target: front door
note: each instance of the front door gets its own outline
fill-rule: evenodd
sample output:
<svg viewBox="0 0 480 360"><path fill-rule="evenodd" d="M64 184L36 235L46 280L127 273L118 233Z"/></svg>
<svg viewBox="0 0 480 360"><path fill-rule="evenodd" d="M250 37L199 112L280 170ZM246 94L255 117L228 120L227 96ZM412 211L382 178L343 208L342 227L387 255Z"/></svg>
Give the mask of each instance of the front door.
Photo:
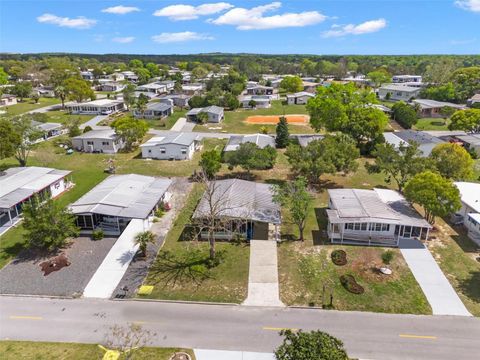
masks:
<svg viewBox="0 0 480 360"><path fill-rule="evenodd" d="M405 238L409 238L411 237L412 227L410 226L405 226L404 228L403 237Z"/></svg>

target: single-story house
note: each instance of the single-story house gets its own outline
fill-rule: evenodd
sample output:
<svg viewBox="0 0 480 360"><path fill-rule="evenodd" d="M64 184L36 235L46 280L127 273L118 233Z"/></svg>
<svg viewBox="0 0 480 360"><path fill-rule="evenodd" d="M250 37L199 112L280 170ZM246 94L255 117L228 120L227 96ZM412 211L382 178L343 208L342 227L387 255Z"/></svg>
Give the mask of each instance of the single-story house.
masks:
<svg viewBox="0 0 480 360"><path fill-rule="evenodd" d="M227 144L224 149L224 152L237 151L241 144L248 143L252 143L256 144L260 148L264 148L268 146L275 148L275 139L271 136L264 134L251 134L247 135L238 135L230 137Z"/></svg>
<svg viewBox="0 0 480 360"><path fill-rule="evenodd" d="M480 133L473 133L475 134L458 135L454 136L455 140L461 142L464 147L468 150L470 150L475 151L478 156L480 156Z"/></svg>
<svg viewBox="0 0 480 360"><path fill-rule="evenodd" d="M34 89L34 90L40 97L51 98L55 97L55 93L54 88L53 86L41 86Z"/></svg>
<svg viewBox="0 0 480 360"><path fill-rule="evenodd" d="M286 96L288 105L303 105L307 104L307 103L310 98L314 98L315 96L313 93L304 91L303 92L299 92L292 94L287 94Z"/></svg>
<svg viewBox="0 0 480 360"><path fill-rule="evenodd" d="M198 122L197 115L200 113L207 113L208 117L208 122L211 123L219 123L223 120L224 116L224 109L221 107L216 106L212 105L212 106L201 108L194 108L189 111L186 114L187 121Z"/></svg>
<svg viewBox="0 0 480 360"><path fill-rule="evenodd" d="M67 130L62 124L58 123L52 123L48 122L44 123L35 121L32 121L32 125L33 125L43 133L42 139L39 141L44 140L46 140L50 138L64 134L68 131Z"/></svg>
<svg viewBox="0 0 480 360"><path fill-rule="evenodd" d="M423 131L407 130L401 130L403 131L387 132L384 133L385 142L390 144L398 148L400 144L406 144L410 145L415 142L418 145L423 157L428 157L435 146L441 143L444 143L444 141L428 133Z"/></svg>
<svg viewBox="0 0 480 360"><path fill-rule="evenodd" d="M255 108L270 108L271 106L271 97L267 95L244 95L246 96L241 96L240 95L239 100L243 108L251 108L250 104L251 100L255 102Z"/></svg>
<svg viewBox="0 0 480 360"><path fill-rule="evenodd" d="M327 230L328 236L332 243L389 246L398 246L400 239L407 238L427 239L431 225L415 211L401 194L395 190L381 189L366 190L356 189L328 189L329 199L327 212L328 222Z"/></svg>
<svg viewBox="0 0 480 360"><path fill-rule="evenodd" d="M117 92L122 91L125 87L125 85L121 83L115 82L106 82L104 83L103 83L97 87L97 90L107 92Z"/></svg>
<svg viewBox="0 0 480 360"><path fill-rule="evenodd" d="M479 104L480 102L480 93L474 95L469 99L467 100L467 104L469 107L473 107L475 104Z"/></svg>
<svg viewBox="0 0 480 360"><path fill-rule="evenodd" d="M273 87L256 84L257 85L255 85L248 87L248 85L246 91L247 95L272 95L273 93Z"/></svg>
<svg viewBox="0 0 480 360"><path fill-rule="evenodd" d="M94 80L94 76L92 72L90 71L81 71L80 73L81 77L85 80Z"/></svg>
<svg viewBox="0 0 480 360"><path fill-rule="evenodd" d="M104 99L101 99L92 101L80 103L66 104L65 106L71 114L90 114L107 115L121 111L125 109L125 105L122 100Z"/></svg>
<svg viewBox="0 0 480 360"><path fill-rule="evenodd" d="M133 83L137 83L138 81L138 76L132 71L124 71L120 73L123 74L125 79L130 82Z"/></svg>
<svg viewBox="0 0 480 360"><path fill-rule="evenodd" d="M152 102L147 104L147 107L143 114L137 109L133 109L133 116L136 118L157 119L161 119L165 117L170 116L173 112L173 106L170 104L159 102Z"/></svg>
<svg viewBox="0 0 480 360"><path fill-rule="evenodd" d="M158 98L158 94L156 93L150 92L138 91L134 91L133 95L137 100L141 95L145 96L150 100L157 98Z"/></svg>
<svg viewBox="0 0 480 360"><path fill-rule="evenodd" d="M17 98L15 95L7 94L2 94L0 97L0 107L7 106L16 105L17 103Z"/></svg>
<svg viewBox="0 0 480 360"><path fill-rule="evenodd" d="M175 81L171 80L165 80L163 81L158 81L157 83L161 85L164 85L167 93L169 93L173 91L175 86Z"/></svg>
<svg viewBox="0 0 480 360"><path fill-rule="evenodd" d="M199 135L194 133L171 132L164 135L153 137L140 146L143 158L150 158L164 160L190 160L193 156L194 152L199 150L201 148Z"/></svg>
<svg viewBox="0 0 480 360"><path fill-rule="evenodd" d="M313 141L320 140L324 139L324 135L292 135L291 138L296 138L300 146L304 148L305 147L310 143Z"/></svg>
<svg viewBox="0 0 480 360"><path fill-rule="evenodd" d="M144 229L147 230L151 225L155 212L161 204L169 201L171 197L169 190L172 183L171 179L131 174L124 175L111 175L68 207L76 217L76 223L82 232L90 232L96 229L101 229L108 235L120 235L132 219L139 219L144 221Z"/></svg>
<svg viewBox="0 0 480 360"><path fill-rule="evenodd" d="M398 101L405 101L407 102L416 97L417 97L421 90L420 88L407 86L399 84L390 84L381 86L378 90L378 97L381 99L388 99Z"/></svg>
<svg viewBox="0 0 480 360"><path fill-rule="evenodd" d="M158 83L159 82L152 82L154 83L150 83L142 85L137 86L136 90L141 92L145 92L158 94L167 93L167 89L166 85Z"/></svg>
<svg viewBox="0 0 480 360"><path fill-rule="evenodd" d="M74 185L68 178L71 172L66 170L59 170L51 168L30 166L32 167L13 167L0 172L0 234L6 231L20 219L23 204L36 194L42 197L54 198Z"/></svg>
<svg viewBox="0 0 480 360"><path fill-rule="evenodd" d="M193 215L193 219L201 223L202 220L210 215L209 207L213 203L217 209L218 223L222 224L213 235L217 240L229 240L233 239L237 236L242 236L249 240L253 239L266 240L269 238L269 229L271 225L274 227L275 234L275 238L278 239L278 227L281 223L281 210L279 205L273 201L273 194L271 185L237 179L216 180L208 184L209 188L200 201ZM208 232L200 224L200 238L204 239L208 239ZM207 200L210 196L211 200Z"/></svg>
<svg viewBox="0 0 480 360"><path fill-rule="evenodd" d="M167 95L160 98L159 97L160 102L164 102L170 99L173 103L173 105L181 108L185 108L189 106L188 101L189 101L191 97L190 95L182 94L174 94L170 95Z"/></svg>
<svg viewBox="0 0 480 360"><path fill-rule="evenodd" d="M100 130L92 130L72 138L72 146L75 150L84 152L93 153L107 153L109 154L116 153L125 146L124 142L118 138L114 130L112 129L102 129Z"/></svg>
<svg viewBox="0 0 480 360"><path fill-rule="evenodd" d="M368 106L375 108L382 111L383 112L388 115L392 113L392 109L384 105L380 104L369 104Z"/></svg>
<svg viewBox="0 0 480 360"><path fill-rule="evenodd" d="M309 81L303 81L303 87L305 92L314 93L316 93L317 88L323 85L320 83Z"/></svg>
<svg viewBox="0 0 480 360"><path fill-rule="evenodd" d="M183 94L189 95L191 96L196 95L202 92L204 88L204 84L200 84L196 83L198 84L186 84L182 85L182 90Z"/></svg>
<svg viewBox="0 0 480 360"><path fill-rule="evenodd" d="M284 78L277 78L275 79L269 80L270 82L270 86L274 88L275 89L281 88L280 87L280 85L283 79Z"/></svg>
<svg viewBox="0 0 480 360"><path fill-rule="evenodd" d="M125 74L119 72L115 72L115 73L110 74L106 77L109 79L113 81L114 82L120 82L125 80Z"/></svg>
<svg viewBox="0 0 480 360"><path fill-rule="evenodd" d="M392 76L392 83L422 83L422 76L420 75L396 75Z"/></svg>
<svg viewBox="0 0 480 360"><path fill-rule="evenodd" d="M462 206L460 210L456 212L456 216L461 217L464 225L468 230L468 236L480 246L480 183L464 182L455 182L456 187L459 189L461 197Z"/></svg>
<svg viewBox="0 0 480 360"><path fill-rule="evenodd" d="M441 109L445 107L449 107L457 110L461 110L466 108L466 106L452 103L448 102L443 102L434 100L426 99L414 99L411 103L418 105L419 109L418 113L422 117L431 117L440 118L444 116L441 113Z"/></svg>

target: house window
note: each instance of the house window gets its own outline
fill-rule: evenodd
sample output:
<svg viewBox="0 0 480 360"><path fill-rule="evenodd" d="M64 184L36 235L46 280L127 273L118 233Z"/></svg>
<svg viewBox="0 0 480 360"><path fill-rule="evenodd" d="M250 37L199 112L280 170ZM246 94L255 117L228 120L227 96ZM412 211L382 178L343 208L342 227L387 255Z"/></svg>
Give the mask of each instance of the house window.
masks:
<svg viewBox="0 0 480 360"><path fill-rule="evenodd" d="M151 149L148 149L148 153L151 153Z"/></svg>
<svg viewBox="0 0 480 360"><path fill-rule="evenodd" d="M187 152L187 148L182 148L181 152L183 153L181 154L186 154Z"/></svg>
<svg viewBox="0 0 480 360"><path fill-rule="evenodd" d="M109 142L108 141L104 141L103 140L102 145L107 146L109 145Z"/></svg>
<svg viewBox="0 0 480 360"><path fill-rule="evenodd" d="M360 223L359 223L355 223L354 226L354 230L358 231L359 229L360 231L361 225Z"/></svg>
<svg viewBox="0 0 480 360"><path fill-rule="evenodd" d="M361 229L362 231L366 231L367 229L367 223L362 223L361 225Z"/></svg>
<svg viewBox="0 0 480 360"><path fill-rule="evenodd" d="M160 148L160 152L161 154L165 154L166 153L166 149L164 148Z"/></svg>
<svg viewBox="0 0 480 360"><path fill-rule="evenodd" d="M92 141L87 141L87 145L94 145L94 142Z"/></svg>

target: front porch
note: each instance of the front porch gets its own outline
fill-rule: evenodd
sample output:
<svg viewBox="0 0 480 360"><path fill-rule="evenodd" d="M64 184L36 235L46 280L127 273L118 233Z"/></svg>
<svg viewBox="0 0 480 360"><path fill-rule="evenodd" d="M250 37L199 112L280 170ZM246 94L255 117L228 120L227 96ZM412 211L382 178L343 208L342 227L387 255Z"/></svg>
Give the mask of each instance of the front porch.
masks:
<svg viewBox="0 0 480 360"><path fill-rule="evenodd" d="M99 229L103 230L105 235L113 236L117 236L121 234L127 226L131 219L124 218L93 213L94 214L80 214L76 216L76 225L81 229L81 233L86 234L91 234L95 230Z"/></svg>
<svg viewBox="0 0 480 360"><path fill-rule="evenodd" d="M237 238L246 239L247 241L254 240L267 240L271 238L272 229L275 235L274 237L277 241L279 232L278 225L263 222L247 220L242 220L232 219L222 225L220 230L214 232L214 238L217 240L232 240ZM202 229L199 235L202 240L207 240L209 235L207 230Z"/></svg>

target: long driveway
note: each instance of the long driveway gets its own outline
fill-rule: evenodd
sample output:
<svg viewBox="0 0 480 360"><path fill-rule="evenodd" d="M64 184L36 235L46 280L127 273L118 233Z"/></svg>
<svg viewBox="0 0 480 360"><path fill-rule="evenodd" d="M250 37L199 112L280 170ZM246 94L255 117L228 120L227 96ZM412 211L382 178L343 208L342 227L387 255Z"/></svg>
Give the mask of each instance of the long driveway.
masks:
<svg viewBox="0 0 480 360"><path fill-rule="evenodd" d="M275 308L263 308L239 306L190 304L142 301L120 301L89 299L56 299L0 296L0 339L40 341L55 341L97 343L102 341L112 325L137 322L158 334L153 345L208 349L272 352L282 341L277 332L282 328L303 329L307 330L320 329L342 339L351 357L366 359L423 359L428 360L455 359L470 360L477 359L480 352L480 319L472 317L396 315L355 312L343 312L313 309Z"/></svg>
<svg viewBox="0 0 480 360"><path fill-rule="evenodd" d="M434 315L450 315L471 316L460 299L448 280L443 273L428 249L420 242L414 239L404 239L400 240L399 247L408 265L430 304Z"/></svg>

